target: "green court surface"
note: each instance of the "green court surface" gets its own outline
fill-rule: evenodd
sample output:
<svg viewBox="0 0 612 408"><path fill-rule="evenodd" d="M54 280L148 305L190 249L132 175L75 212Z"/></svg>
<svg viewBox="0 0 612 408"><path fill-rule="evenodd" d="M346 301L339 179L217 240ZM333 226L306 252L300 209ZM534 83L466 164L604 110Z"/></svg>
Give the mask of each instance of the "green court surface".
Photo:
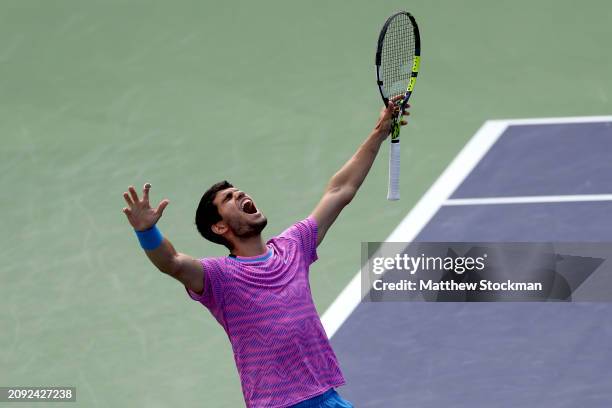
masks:
<svg viewBox="0 0 612 408"><path fill-rule="evenodd" d="M131 184L152 183L152 200L171 199L159 227L179 250L198 257L220 255L225 252L200 238L194 226L195 207L202 193L210 184L225 178L252 195L269 219L267 237L306 216L318 200L329 177L345 162L373 126L381 104L375 82L373 63L376 38L384 19L395 10L408 9L418 18L422 37L422 62L409 126L403 131L401 202L387 202L387 144L354 202L344 212L319 249L319 261L311 268L312 288L320 314L324 311L360 267L360 242L384 240L485 119L496 118L598 115L612 112L609 40L612 36L612 3L605 1L375 1L228 1L56 1L4 0L0 4L0 211L2 218L0 285L0 386L77 386L77 404L53 404L57 407L238 407L244 405L230 346L223 330L202 306L190 300L178 283L156 271L143 254L123 214L122 192Z"/></svg>

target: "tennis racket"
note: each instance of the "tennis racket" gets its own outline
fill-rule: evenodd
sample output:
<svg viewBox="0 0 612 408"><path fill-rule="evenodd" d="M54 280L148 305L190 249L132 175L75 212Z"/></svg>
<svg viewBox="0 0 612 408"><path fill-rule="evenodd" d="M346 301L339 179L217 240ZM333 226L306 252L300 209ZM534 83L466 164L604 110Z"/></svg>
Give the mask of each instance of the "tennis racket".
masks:
<svg viewBox="0 0 612 408"><path fill-rule="evenodd" d="M413 91L419 69L420 59L420 39L418 27L414 18L410 13L402 11L389 17L383 26L379 35L376 54L376 68L377 82L384 105L388 106L389 100L400 95L404 95L399 104L399 113L393 117L390 133L389 182L387 200L399 200L400 150L400 122L408 101Z"/></svg>

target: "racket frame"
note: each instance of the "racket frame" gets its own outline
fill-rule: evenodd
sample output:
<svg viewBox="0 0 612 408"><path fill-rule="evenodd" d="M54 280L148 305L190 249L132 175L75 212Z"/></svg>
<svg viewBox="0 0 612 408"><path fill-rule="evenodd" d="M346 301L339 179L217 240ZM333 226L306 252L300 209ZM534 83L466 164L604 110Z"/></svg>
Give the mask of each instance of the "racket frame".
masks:
<svg viewBox="0 0 612 408"><path fill-rule="evenodd" d="M388 106L389 98L385 96L384 83L381 78L380 71L382 56L382 48L387 30L393 19L400 15L406 15L412 24L415 47L413 62L408 86L403 98L399 105L400 109L400 114L394 116L392 122L390 134L389 181L388 196L388 200L399 200L399 194L400 153L399 147L400 122L405 110L407 104L412 94L418 73L420 64L421 47L419 30L415 18L409 13L405 11L401 11L392 15L387 19L382 28L378 38L375 62L378 88L385 107Z"/></svg>

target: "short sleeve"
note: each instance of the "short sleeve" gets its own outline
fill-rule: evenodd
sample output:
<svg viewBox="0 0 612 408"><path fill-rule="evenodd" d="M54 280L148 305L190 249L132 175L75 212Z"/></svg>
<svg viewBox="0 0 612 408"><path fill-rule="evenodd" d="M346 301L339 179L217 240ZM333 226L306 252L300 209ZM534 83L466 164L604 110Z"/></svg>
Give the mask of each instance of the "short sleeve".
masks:
<svg viewBox="0 0 612 408"><path fill-rule="evenodd" d="M199 260L202 266L204 274L204 288L202 294L199 294L187 288L186 289L189 296L194 300L199 302L209 309L214 315L218 311L220 303L220 297L221 295L219 277L219 263L217 259L213 258L203 258Z"/></svg>
<svg viewBox="0 0 612 408"><path fill-rule="evenodd" d="M301 251L304 253L308 265L309 265L316 261L318 257L316 250L317 246L317 237L318 227L315 220L312 216L296 223L279 235L297 241Z"/></svg>

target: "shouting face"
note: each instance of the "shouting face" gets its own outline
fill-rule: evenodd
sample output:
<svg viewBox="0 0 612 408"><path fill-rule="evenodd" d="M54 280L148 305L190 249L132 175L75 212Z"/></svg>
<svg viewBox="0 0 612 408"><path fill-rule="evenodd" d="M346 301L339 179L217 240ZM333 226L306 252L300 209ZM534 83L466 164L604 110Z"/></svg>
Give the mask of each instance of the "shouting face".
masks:
<svg viewBox="0 0 612 408"><path fill-rule="evenodd" d="M213 201L222 219L221 221L213 226L213 231L218 234L224 235L226 231L230 231L231 235L237 238L248 238L254 236L259 235L265 227L267 223L266 217L259 211L254 202L247 194L233 187L218 191Z"/></svg>

